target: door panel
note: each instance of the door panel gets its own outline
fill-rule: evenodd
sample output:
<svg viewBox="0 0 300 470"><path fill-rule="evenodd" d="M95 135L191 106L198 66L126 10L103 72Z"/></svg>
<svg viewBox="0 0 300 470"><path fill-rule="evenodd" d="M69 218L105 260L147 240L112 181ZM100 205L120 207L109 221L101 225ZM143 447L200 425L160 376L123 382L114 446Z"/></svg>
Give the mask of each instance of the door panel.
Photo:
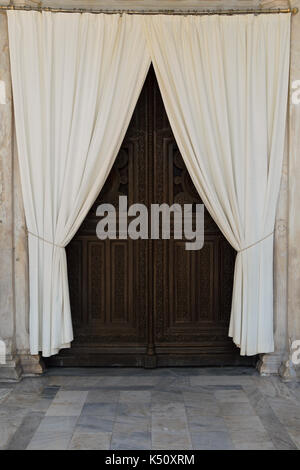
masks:
<svg viewBox="0 0 300 470"><path fill-rule="evenodd" d="M71 306L75 338L72 347L47 360L48 365L85 366L138 366L217 365L254 364L255 358L241 358L238 350L228 337L235 253L205 209L205 246L199 251L186 251L184 239L156 240L99 240L96 235L96 226L99 220L96 216L96 207L102 203L112 203L117 209L119 195L128 196L128 204L143 203L150 209L150 203L192 204L192 212L201 200L191 180L179 151L168 120L153 69L151 68L139 99L124 141L105 185L76 235L67 248L67 253Z"/></svg>

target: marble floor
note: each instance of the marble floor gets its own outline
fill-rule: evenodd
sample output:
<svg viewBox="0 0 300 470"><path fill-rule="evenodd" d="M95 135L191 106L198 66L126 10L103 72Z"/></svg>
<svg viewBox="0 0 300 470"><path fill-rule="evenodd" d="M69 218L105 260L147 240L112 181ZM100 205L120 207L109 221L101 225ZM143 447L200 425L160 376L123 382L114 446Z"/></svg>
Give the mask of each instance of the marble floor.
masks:
<svg viewBox="0 0 300 470"><path fill-rule="evenodd" d="M150 370L138 369L57 369L48 369L44 376L24 379L18 383L0 383L0 449L18 450L23 449L136 449L174 450L195 449L300 449L300 382L284 383L277 377L260 377L253 368L174 368Z"/></svg>

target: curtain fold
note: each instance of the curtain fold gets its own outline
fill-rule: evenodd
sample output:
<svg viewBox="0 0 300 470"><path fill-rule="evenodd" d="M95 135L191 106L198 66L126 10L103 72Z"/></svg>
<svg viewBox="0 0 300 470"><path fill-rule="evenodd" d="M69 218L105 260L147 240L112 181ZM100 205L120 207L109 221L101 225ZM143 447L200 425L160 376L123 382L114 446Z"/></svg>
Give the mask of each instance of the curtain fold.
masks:
<svg viewBox="0 0 300 470"><path fill-rule="evenodd" d="M168 116L179 148L192 179L205 205L227 239L238 253L236 258L233 295L229 334L240 348L241 355L273 352L274 348L273 335L273 235L277 202L279 193L284 146L288 85L290 32L290 14L269 15L203 16L174 17L161 15L144 17L144 25L152 60Z"/></svg>
<svg viewBox="0 0 300 470"><path fill-rule="evenodd" d="M30 289L30 345L32 354L38 354L41 350L44 357L56 354L61 348L68 347L73 339L65 247L77 231L105 181L121 144L150 64L150 57L146 46L141 17L128 15L59 14L13 11L8 11L10 51L16 128L22 189L28 233Z"/></svg>

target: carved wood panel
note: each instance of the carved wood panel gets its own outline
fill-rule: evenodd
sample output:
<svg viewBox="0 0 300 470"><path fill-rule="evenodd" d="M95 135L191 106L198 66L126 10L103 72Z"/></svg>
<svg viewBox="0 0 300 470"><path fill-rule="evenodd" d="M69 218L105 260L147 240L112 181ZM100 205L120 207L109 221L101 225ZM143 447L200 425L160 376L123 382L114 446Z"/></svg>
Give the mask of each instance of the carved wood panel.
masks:
<svg viewBox="0 0 300 470"><path fill-rule="evenodd" d="M49 364L62 365L107 366L120 365L149 367L175 365L230 365L250 362L239 357L239 352L228 336L235 253L223 236L209 214L205 210L205 243L203 249L196 251L185 251L185 240L125 240L121 239L100 241L96 235L96 226L99 219L96 215L96 208L101 203L111 203L117 208L119 195L128 195L128 205L136 202L145 204L150 208L150 203L193 204L193 209L201 200L193 184L180 154L167 117L154 73L151 67L125 138L107 181L78 232L67 248L68 267L71 305L75 339L71 348L48 360Z"/></svg>

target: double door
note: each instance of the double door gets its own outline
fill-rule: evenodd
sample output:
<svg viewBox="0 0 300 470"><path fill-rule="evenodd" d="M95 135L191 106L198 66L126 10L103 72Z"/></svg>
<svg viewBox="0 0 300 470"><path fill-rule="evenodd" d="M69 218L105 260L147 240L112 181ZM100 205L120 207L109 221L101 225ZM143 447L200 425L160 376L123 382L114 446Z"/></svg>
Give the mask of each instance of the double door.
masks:
<svg viewBox="0 0 300 470"><path fill-rule="evenodd" d="M113 204L118 214L119 196L127 196L129 205L141 202L150 210L151 203L184 204L200 204L201 200L191 180L179 151L168 120L154 72L151 67L138 101L125 138L109 176L98 197L79 230L67 248L68 271L72 317L75 337L71 350L65 350L48 360L48 364L67 366L138 366L147 367L168 366L231 365L252 363L252 358L241 358L228 333L232 293L235 253L205 209L205 236L203 249L196 251L186 251L185 240L175 239L171 228L171 238L167 240L97 239L96 228L99 218L95 215L98 205L104 203Z"/></svg>

